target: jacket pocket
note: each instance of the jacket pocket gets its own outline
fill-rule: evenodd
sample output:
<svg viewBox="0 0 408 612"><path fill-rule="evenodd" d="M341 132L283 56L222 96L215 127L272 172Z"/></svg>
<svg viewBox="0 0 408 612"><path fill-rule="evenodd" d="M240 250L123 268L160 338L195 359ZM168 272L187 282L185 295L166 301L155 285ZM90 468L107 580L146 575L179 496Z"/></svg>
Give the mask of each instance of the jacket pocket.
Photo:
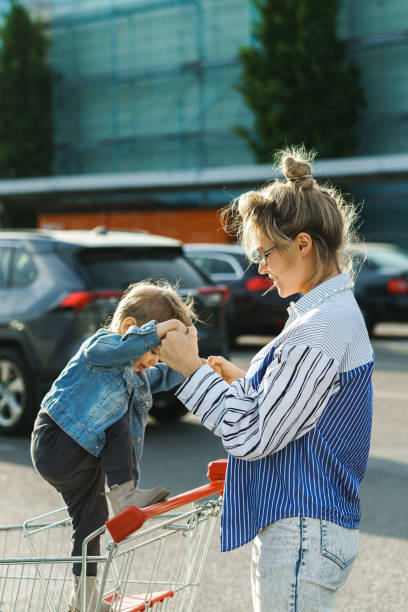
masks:
<svg viewBox="0 0 408 612"><path fill-rule="evenodd" d="M344 569L353 563L358 553L359 545L359 533L358 529L347 528L336 524L330 521L321 520L321 554L335 562L340 568Z"/></svg>

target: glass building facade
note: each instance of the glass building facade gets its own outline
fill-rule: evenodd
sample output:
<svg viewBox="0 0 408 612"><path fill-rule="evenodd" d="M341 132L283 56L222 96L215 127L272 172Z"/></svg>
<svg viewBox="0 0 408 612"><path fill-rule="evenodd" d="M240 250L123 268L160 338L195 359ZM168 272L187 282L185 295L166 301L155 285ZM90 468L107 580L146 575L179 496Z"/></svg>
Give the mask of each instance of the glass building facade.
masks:
<svg viewBox="0 0 408 612"><path fill-rule="evenodd" d="M249 125L251 117L235 87L239 72L237 47L250 41L251 4L244 0L95 0L53 0L52 5L52 64L56 72L54 95L56 159L55 170L57 174L104 172L143 171L161 169L179 169L252 163L252 158L245 145L233 132L234 125Z"/></svg>
<svg viewBox="0 0 408 612"><path fill-rule="evenodd" d="M250 0L52 0L51 8L52 63L56 74L54 93L56 161L55 174L137 171L217 166L254 163L244 141L234 134L234 125L250 127L252 118L235 86L240 72L237 47L251 43L251 20L255 17ZM379 154L400 152L408 150L408 81L405 76L408 59L408 38L407 33L408 5L406 0L341 0L338 24L339 35L347 42L349 52L360 67L367 104L358 127L359 139L357 154Z"/></svg>
<svg viewBox="0 0 408 612"><path fill-rule="evenodd" d="M408 81L407 77L408 55L408 2L404 0L340 0L340 6L338 28L340 37L346 41L349 53L360 67L362 84L367 102L358 127L359 143L357 153L363 155L375 155L397 153L404 153L408 151Z"/></svg>
<svg viewBox="0 0 408 612"><path fill-rule="evenodd" d="M252 118L235 86L241 72L237 52L239 46L251 44L251 23L256 17L251 0L25 0L24 4L48 24L51 40L51 58L54 76L55 174L73 174L195 168L253 163L253 158L244 141L235 135L234 126L251 127ZM358 126L359 144L355 154L370 155L404 152L408 150L408 80L405 75L408 62L408 4L406 0L339 0L338 35L346 41L349 54L359 65L367 103ZM0 0L0 12L8 7L6 0Z"/></svg>

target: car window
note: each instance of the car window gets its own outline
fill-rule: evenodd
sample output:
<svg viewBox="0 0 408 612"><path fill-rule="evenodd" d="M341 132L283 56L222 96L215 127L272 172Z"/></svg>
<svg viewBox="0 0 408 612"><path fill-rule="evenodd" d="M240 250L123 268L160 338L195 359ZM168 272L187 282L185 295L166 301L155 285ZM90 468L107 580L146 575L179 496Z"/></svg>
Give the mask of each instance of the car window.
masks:
<svg viewBox="0 0 408 612"><path fill-rule="evenodd" d="M11 248L7 247L0 247L0 288L6 288L9 275L9 271L11 258Z"/></svg>
<svg viewBox="0 0 408 612"><path fill-rule="evenodd" d="M209 283L194 266L177 249L159 248L161 247L141 248L126 247L122 248L101 248L83 249L77 254L87 279L92 288L99 289L125 288L131 283L147 279L155 280L166 279L172 284L177 284L180 289L193 289Z"/></svg>
<svg viewBox="0 0 408 612"><path fill-rule="evenodd" d="M13 249L13 254L11 266L11 274L10 283L11 287L23 287L29 285L37 278L38 274L36 267L32 259L32 256L24 249Z"/></svg>
<svg viewBox="0 0 408 612"><path fill-rule="evenodd" d="M209 274L235 274L236 276L236 271L231 263L223 259L196 255L189 255L190 259L199 267Z"/></svg>

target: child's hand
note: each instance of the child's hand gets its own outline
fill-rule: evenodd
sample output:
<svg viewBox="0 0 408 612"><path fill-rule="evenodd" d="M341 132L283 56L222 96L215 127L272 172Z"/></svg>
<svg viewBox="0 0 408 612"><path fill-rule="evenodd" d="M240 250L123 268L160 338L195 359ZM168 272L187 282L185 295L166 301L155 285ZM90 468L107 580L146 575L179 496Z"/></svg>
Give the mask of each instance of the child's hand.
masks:
<svg viewBox="0 0 408 612"><path fill-rule="evenodd" d="M156 324L156 333L160 339L164 338L169 331L176 331L180 333L187 333L187 327L180 321L176 319L173 319Z"/></svg>
<svg viewBox="0 0 408 612"><path fill-rule="evenodd" d="M207 361L208 365L218 374L229 384L236 380L245 376L246 372L239 368L229 361L224 358L220 356L210 356Z"/></svg>

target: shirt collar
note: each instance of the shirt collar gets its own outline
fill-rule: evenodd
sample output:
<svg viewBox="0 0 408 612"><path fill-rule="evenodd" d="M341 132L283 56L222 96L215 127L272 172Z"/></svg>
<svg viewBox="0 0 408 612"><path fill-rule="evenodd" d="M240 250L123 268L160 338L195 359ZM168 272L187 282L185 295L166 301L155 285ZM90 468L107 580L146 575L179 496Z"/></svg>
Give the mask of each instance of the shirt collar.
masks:
<svg viewBox="0 0 408 612"><path fill-rule="evenodd" d="M341 292L353 289L353 283L347 273L343 273L337 275L318 285L304 295L296 302L291 302L288 308L289 318L292 320L302 315L316 307L334 295Z"/></svg>

